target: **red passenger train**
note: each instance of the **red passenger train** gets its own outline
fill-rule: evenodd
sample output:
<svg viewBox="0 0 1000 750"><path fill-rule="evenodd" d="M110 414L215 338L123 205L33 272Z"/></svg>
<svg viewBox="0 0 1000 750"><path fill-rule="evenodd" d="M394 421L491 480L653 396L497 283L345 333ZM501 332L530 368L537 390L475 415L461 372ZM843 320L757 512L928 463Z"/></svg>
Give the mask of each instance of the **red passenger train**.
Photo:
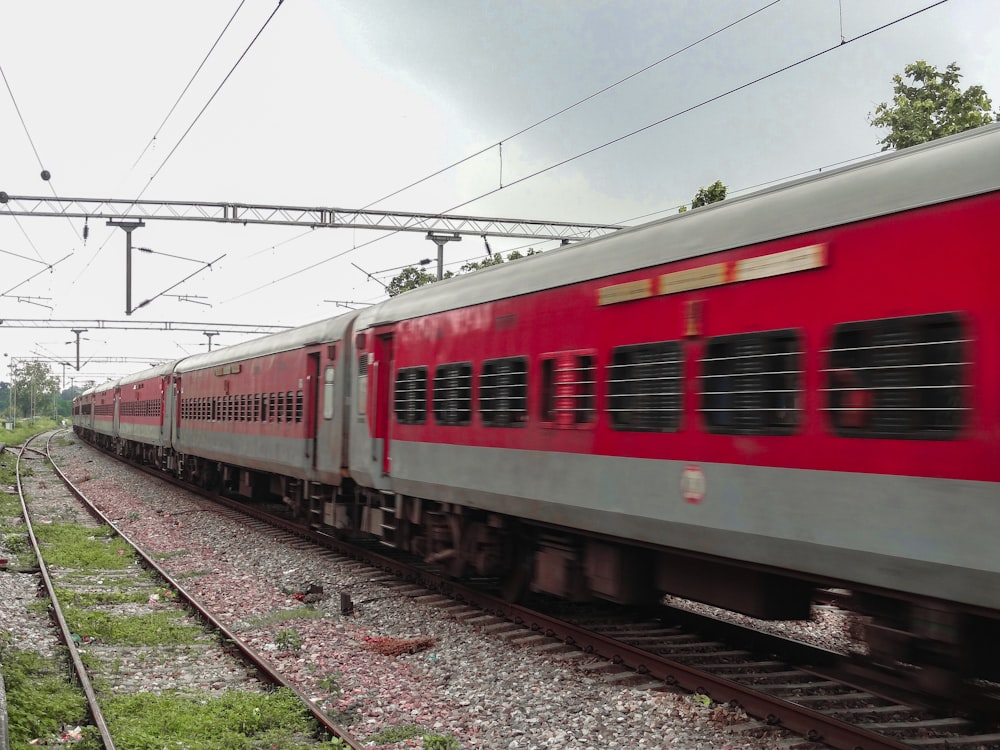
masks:
<svg viewBox="0 0 1000 750"><path fill-rule="evenodd" d="M945 671L953 678L1000 677L1000 663L982 659L981 650L1000 636L1000 412L1000 238L1000 128L988 127L402 294L365 310L172 363L92 389L78 399L74 426L83 437L195 481L255 499L278 497L318 526L371 535L446 565L452 573L501 577L512 597L528 589L569 597L643 603L673 593L766 618L804 617L817 587L849 587L863 616L872 659L932 684Z"/></svg>

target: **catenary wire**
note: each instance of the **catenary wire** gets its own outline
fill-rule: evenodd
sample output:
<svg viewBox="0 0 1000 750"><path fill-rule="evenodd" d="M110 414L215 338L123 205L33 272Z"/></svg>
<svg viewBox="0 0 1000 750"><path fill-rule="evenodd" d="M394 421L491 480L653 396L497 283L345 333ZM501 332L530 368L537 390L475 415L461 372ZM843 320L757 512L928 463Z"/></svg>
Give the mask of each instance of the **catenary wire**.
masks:
<svg viewBox="0 0 1000 750"><path fill-rule="evenodd" d="M271 22L285 0L278 0L277 5L223 79L165 158L149 179L146 185L135 200L139 200L144 194L149 185L159 174L186 138L241 63Z"/></svg>
<svg viewBox="0 0 1000 750"><path fill-rule="evenodd" d="M243 60L271 22L285 0L278 0L274 9L226 75L187 128L133 201L140 200L152 182L162 170L186 138ZM108 237L97 249L74 280L74 284L86 272L110 240L114 233L109 233Z"/></svg>
<svg viewBox="0 0 1000 750"><path fill-rule="evenodd" d="M51 180L51 176L45 177L46 171L44 165L16 98L4 71L2 65L0 65L0 75L3 79L16 112L34 155L42 172L43 178L48 184L51 191L54 197L58 198L54 185ZM24 228L18 220L17 225L36 254L42 262L46 262ZM71 221L67 218L70 224L71 228L76 233ZM80 234L75 234L78 238Z"/></svg>
<svg viewBox="0 0 1000 750"><path fill-rule="evenodd" d="M662 124L792 69L914 17L950 1L938 0L931 4L834 45L759 77L618 137L529 174L503 186L488 191L440 212L437 216L442 216L460 208L608 147ZM308 266L275 279L222 301L224 304L282 282L397 234L402 230L395 230L386 234L342 251Z"/></svg>
<svg viewBox="0 0 1000 750"><path fill-rule="evenodd" d="M826 48L806 57L705 100L596 146L531 173L500 187L488 191L444 210L439 215L446 214L520 183L541 175L658 126L764 81L819 58L829 53L934 8L949 2L949 0L938 1L866 32Z"/></svg>
<svg viewBox="0 0 1000 750"><path fill-rule="evenodd" d="M161 131L170 117L173 113L214 51L247 0L240 0L239 4L195 71L158 127L151 138L133 164L132 166L133 170L155 141Z"/></svg>
<svg viewBox="0 0 1000 750"><path fill-rule="evenodd" d="M777 4L782 0L773 0L766 5L718 29L613 83L606 86L577 101L510 135L461 159L364 206L362 210L369 208L425 182L497 147L501 149L503 144L532 130L591 100L710 39Z"/></svg>

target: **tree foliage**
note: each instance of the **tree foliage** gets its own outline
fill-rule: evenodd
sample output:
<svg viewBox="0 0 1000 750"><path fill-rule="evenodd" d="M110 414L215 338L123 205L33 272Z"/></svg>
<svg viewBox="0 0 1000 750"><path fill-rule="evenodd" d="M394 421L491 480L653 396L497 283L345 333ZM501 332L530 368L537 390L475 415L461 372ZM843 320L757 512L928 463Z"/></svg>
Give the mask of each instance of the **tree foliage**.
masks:
<svg viewBox="0 0 1000 750"><path fill-rule="evenodd" d="M408 266L392 279L387 287L387 291L390 297L437 281L437 277L415 266ZM517 250L511 251L506 257L500 253L494 253L480 261L469 261L460 267L460 274L471 273L492 266L499 265L505 262L537 254L541 252L530 248L525 254ZM449 278L455 275L452 271L444 272L444 278Z"/></svg>
<svg viewBox="0 0 1000 750"><path fill-rule="evenodd" d="M387 292L390 297L394 297L401 293L437 281L436 276L432 275L421 268L414 266L408 266L390 281L387 287Z"/></svg>
<svg viewBox="0 0 1000 750"><path fill-rule="evenodd" d="M959 87L960 69L954 61L942 72L921 59L904 67L904 75L893 75L894 95L891 103L883 102L868 116L871 126L889 128L890 132L878 141L884 151L893 148L897 150L981 126L993 121L992 103L981 85L971 86L963 92Z"/></svg>
<svg viewBox="0 0 1000 750"><path fill-rule="evenodd" d="M11 367L11 396L17 416L32 416L37 413L51 414L54 409L53 405L59 392L59 379L51 371L47 363L36 361L19 361Z"/></svg>
<svg viewBox="0 0 1000 750"><path fill-rule="evenodd" d="M713 203L722 201L726 198L727 188L720 179L706 187L699 188L691 202L691 209L698 208ZM687 211L687 206L681 206L678 212L682 213Z"/></svg>

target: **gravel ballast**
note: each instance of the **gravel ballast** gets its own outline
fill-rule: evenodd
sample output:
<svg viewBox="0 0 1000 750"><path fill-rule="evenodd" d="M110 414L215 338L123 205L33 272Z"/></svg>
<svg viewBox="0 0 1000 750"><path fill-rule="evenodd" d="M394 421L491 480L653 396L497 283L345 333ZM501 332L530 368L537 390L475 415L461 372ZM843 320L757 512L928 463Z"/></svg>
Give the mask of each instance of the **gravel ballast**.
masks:
<svg viewBox="0 0 1000 750"><path fill-rule="evenodd" d="M727 750L789 747L789 737L752 721L736 709L705 704L695 696L609 685L599 673L587 671L588 659L545 654L479 630L374 580L378 575L345 558L291 544L213 511L209 502L151 479L74 440L72 445L57 447L55 456L62 469L130 539L155 558L208 609L270 659L287 678L333 716L341 718L356 738L367 738L389 727L414 724L426 731L455 737L460 747L530 750L591 750L595 748L722 748ZM10 571L0 574L0 631L11 632L18 643L32 643L48 622L25 611L36 592L36 576ZM372 647L382 639L419 639L430 646L411 654L384 655ZM824 620L803 626L836 634L840 622L824 614ZM340 593L348 593L356 606L351 616L340 614ZM302 602L310 584L323 589L312 605ZM378 747L423 747L420 737Z"/></svg>

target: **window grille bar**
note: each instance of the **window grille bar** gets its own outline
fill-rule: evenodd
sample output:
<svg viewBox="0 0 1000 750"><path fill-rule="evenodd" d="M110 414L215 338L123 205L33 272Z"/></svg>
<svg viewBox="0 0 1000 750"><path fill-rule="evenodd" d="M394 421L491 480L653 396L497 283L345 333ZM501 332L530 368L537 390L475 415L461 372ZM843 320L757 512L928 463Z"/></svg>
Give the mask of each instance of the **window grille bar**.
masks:
<svg viewBox="0 0 1000 750"><path fill-rule="evenodd" d="M899 370L934 367L958 367L969 366L971 362L960 361L960 362L909 363L905 364L870 366L859 366L855 367L847 366L839 368L828 368L820 371L824 373L843 373L867 371L890 370Z"/></svg>
<svg viewBox="0 0 1000 750"><path fill-rule="evenodd" d="M895 406L891 407L822 407L820 410L830 412L860 412L864 413L873 412L912 412L935 411L953 412L964 411L972 411L971 407L916 407Z"/></svg>
<svg viewBox="0 0 1000 750"><path fill-rule="evenodd" d="M735 355L723 357L705 357L701 358L700 362L724 362L740 360L755 360L768 357L802 356L805 352L797 351L781 351L779 352L763 353L744 355Z"/></svg>
<svg viewBox="0 0 1000 750"><path fill-rule="evenodd" d="M915 341L892 344L875 345L858 347L850 347L827 349L819 350L823 354L833 354L843 352L850 352L892 349L904 347L929 346L952 344L963 344L972 343L972 339L955 339L951 340L945 340L925 341L915 342Z"/></svg>

